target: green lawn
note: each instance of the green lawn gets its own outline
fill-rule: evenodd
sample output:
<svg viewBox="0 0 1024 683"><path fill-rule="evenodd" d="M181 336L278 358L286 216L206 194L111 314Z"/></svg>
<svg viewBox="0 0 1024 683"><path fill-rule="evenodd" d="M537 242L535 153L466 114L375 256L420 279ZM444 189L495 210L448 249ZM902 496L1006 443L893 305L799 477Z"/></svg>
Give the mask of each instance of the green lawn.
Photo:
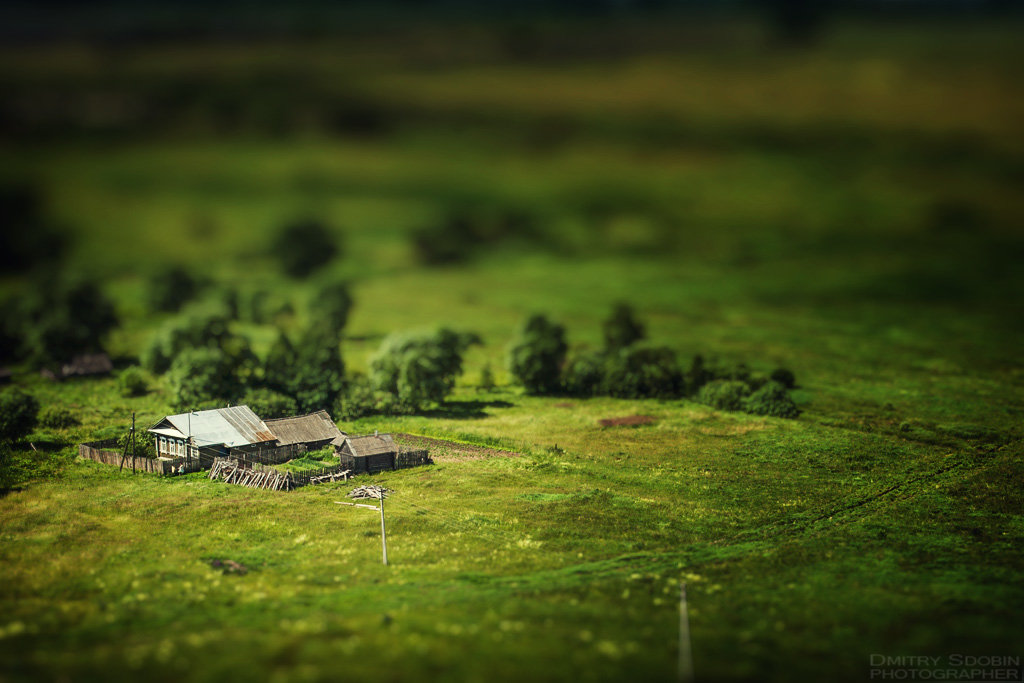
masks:
<svg viewBox="0 0 1024 683"><path fill-rule="evenodd" d="M0 179L34 182L48 195L47 214L74 236L64 269L98 276L123 319L108 341L113 356L130 364L168 316L146 310L146 275L165 262L185 263L220 287L266 292L295 311L266 324L234 323L263 354L278 334L316 322L315 286L327 275L350 279L356 303L340 346L348 370L361 373L387 333L444 325L481 334L450 401L416 416L368 418L338 425L347 433L404 432L509 451L515 455L474 459L440 451L433 465L362 478L395 490L386 503L390 567L381 566L377 513L338 505L353 482L271 493L209 481L203 472L168 479L77 460L76 444L158 421L175 403L163 377L141 398L122 398L115 378L49 382L17 364L13 384L78 414L81 424L61 431L40 426L0 467L0 681L641 680L676 679L679 583L686 581L697 680L866 680L870 655L1021 655L1024 368L1021 364L1023 219L1020 46L1007 26L871 27L850 23L807 52L665 44L667 27L648 26L653 45L610 65L572 56L521 62L501 57L499 35L423 30L398 48L371 37L338 44L259 46L50 46L0 50L0 73L13 101L31 103L49 88L96 95L191 92L158 100L174 115L122 132L77 127L91 110L67 107L70 128L51 137L2 139ZM798 420L718 412L694 402L524 396L504 369L505 348L526 316L541 311L566 324L573 350L600 345L602 321L617 300L632 303L653 341L673 348L687 365L694 354L767 373L779 366L795 371ZM443 269L421 264L410 237L417 229L467 206L526 213L536 233L490 245ZM286 279L268 249L277 226L297 216L321 217L343 242L343 256L306 281ZM279 108L316 118L355 93L389 125L370 135L312 127L278 135L258 127ZM222 84L236 82L246 127L223 134L210 127ZM16 298L37 284L26 275L3 273L0 294ZM600 427L599 419L638 415L654 419L639 427ZM492 393L476 389L487 364L499 383ZM225 575L212 561L238 561L249 572Z"/></svg>

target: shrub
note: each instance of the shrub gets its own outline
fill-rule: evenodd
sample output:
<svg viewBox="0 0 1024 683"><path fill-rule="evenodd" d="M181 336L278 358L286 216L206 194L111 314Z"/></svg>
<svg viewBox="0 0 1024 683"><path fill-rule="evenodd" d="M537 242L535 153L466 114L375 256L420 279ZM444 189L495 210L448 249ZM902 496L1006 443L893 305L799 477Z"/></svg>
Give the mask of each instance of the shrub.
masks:
<svg viewBox="0 0 1024 683"><path fill-rule="evenodd" d="M352 377L348 382L343 392L335 403L333 414L337 420L353 420L363 417L390 411L391 402L382 399L382 395L375 390L367 378L363 377Z"/></svg>
<svg viewBox="0 0 1024 683"><path fill-rule="evenodd" d="M309 413L332 406L344 388L344 364L339 351L339 338L335 332L323 326L312 326L306 330L295 347L294 364L286 381L288 391L284 392L294 399L300 412Z"/></svg>
<svg viewBox="0 0 1024 683"><path fill-rule="evenodd" d="M587 397L598 395L604 387L605 371L605 364L603 359L600 355L593 353L581 353L570 359L566 365L563 375L563 386L566 392L575 396Z"/></svg>
<svg viewBox="0 0 1024 683"><path fill-rule="evenodd" d="M796 418L800 412L790 396L785 386L775 381L770 381L742 401L742 409L746 412L758 415L764 415L783 418Z"/></svg>
<svg viewBox="0 0 1024 683"><path fill-rule="evenodd" d="M488 392L493 391L496 385L494 375L489 363L481 369L478 387L481 391Z"/></svg>
<svg viewBox="0 0 1024 683"><path fill-rule="evenodd" d="M71 410L63 406L55 404L50 404L42 409L38 415L38 421L42 426L53 429L66 429L81 423Z"/></svg>
<svg viewBox="0 0 1024 683"><path fill-rule="evenodd" d="M335 237L327 227L319 221L306 219L293 222L282 227L274 239L272 245L272 255L278 259L285 273L292 277L302 278L328 264L340 251Z"/></svg>
<svg viewBox="0 0 1024 683"><path fill-rule="evenodd" d="M621 350L609 360L604 386L606 393L612 396L623 398L673 398L682 394L685 386L683 375L679 368L676 355L672 350L664 347L632 346Z"/></svg>
<svg viewBox="0 0 1024 683"><path fill-rule="evenodd" d="M538 230L533 216L519 209L488 206L456 208L441 220L418 228L411 235L413 247L420 262L430 265L441 265L466 261L482 248L516 241L535 242L543 236Z"/></svg>
<svg viewBox="0 0 1024 683"><path fill-rule="evenodd" d="M248 407L261 418L268 419L291 416L298 414L298 408L295 400L288 396L266 388L258 388L247 391L240 402Z"/></svg>
<svg viewBox="0 0 1024 683"><path fill-rule="evenodd" d="M182 266L171 266L159 270L152 274L149 280L147 290L147 305L153 310L163 312L175 312L181 309L184 304L194 299L199 290L199 283Z"/></svg>
<svg viewBox="0 0 1024 683"><path fill-rule="evenodd" d="M743 400L750 394L750 390L746 383L736 380L714 380L704 385L698 393L696 398L700 402L720 410L738 411L743 409Z"/></svg>
<svg viewBox="0 0 1024 683"><path fill-rule="evenodd" d="M322 284L316 291L313 298L311 308L314 312L318 323L329 326L336 334L340 336L346 325L353 304L353 300L347 283L336 281Z"/></svg>
<svg viewBox="0 0 1024 683"><path fill-rule="evenodd" d="M155 458L156 456L156 450L152 435L142 430L136 428L133 447L128 450L127 457ZM120 434L117 438L117 442L120 452L125 453L126 447L128 447L131 439L131 434L130 430ZM125 465L130 467L130 461Z"/></svg>
<svg viewBox="0 0 1024 683"><path fill-rule="evenodd" d="M706 368L702 355L695 355L686 376L687 387L691 393L699 391L702 387L714 378L713 372Z"/></svg>
<svg viewBox="0 0 1024 683"><path fill-rule="evenodd" d="M417 410L432 402L442 403L453 388L457 378L462 372L462 359L464 351L471 345L480 343L479 337L472 333L458 333L445 328L433 333L416 333L394 334L385 339L378 352L371 361L371 378L374 389L393 395L398 407L407 411Z"/></svg>
<svg viewBox="0 0 1024 683"><path fill-rule="evenodd" d="M197 408L202 402L215 401L221 403L232 402L241 395L243 386L239 376L234 358L220 349L212 348L192 348L184 351L176 357L168 372L168 379L175 405L180 409Z"/></svg>
<svg viewBox="0 0 1024 683"><path fill-rule="evenodd" d="M544 315L533 315L525 323L518 336L511 344L508 351L508 368L512 375L532 394L548 394L557 392L560 388L562 366L565 360L568 347L565 340L565 328L559 324L552 323Z"/></svg>
<svg viewBox="0 0 1024 683"><path fill-rule="evenodd" d="M122 371L118 378L118 383L122 396L129 397L136 397L145 395L149 390L149 386L147 378L143 370L137 366L131 366Z"/></svg>
<svg viewBox="0 0 1024 683"><path fill-rule="evenodd" d="M102 351L104 337L118 323L113 305L95 282L85 280L59 281L46 281L35 288L33 293L26 301L26 320L33 321L27 324L25 346L30 360L35 366L56 365L71 360L74 356L85 353Z"/></svg>
<svg viewBox="0 0 1024 683"><path fill-rule="evenodd" d="M627 347L644 338L646 334L644 327L636 318L632 307L624 303L618 303L614 308L612 314L603 324L603 333L606 352L613 353Z"/></svg>
<svg viewBox="0 0 1024 683"><path fill-rule="evenodd" d="M9 388L0 393L0 442L17 442L29 434L38 422L39 404L34 397L16 388Z"/></svg>
<svg viewBox="0 0 1024 683"><path fill-rule="evenodd" d="M795 376L793 372L785 368L776 368L770 375L771 380L782 385L787 389L791 389L795 388L796 384Z"/></svg>

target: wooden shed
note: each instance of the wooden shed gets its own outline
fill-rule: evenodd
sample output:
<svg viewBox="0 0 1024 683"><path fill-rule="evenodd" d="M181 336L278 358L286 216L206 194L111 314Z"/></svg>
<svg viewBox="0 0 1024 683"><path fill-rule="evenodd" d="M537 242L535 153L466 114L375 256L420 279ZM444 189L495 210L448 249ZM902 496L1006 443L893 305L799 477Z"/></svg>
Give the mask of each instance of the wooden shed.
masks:
<svg viewBox="0 0 1024 683"><path fill-rule="evenodd" d="M398 448L390 434L375 434L373 435L345 437L336 448L342 467L349 469L353 474L364 473L373 473L395 469L395 464Z"/></svg>
<svg viewBox="0 0 1024 683"><path fill-rule="evenodd" d="M264 420L267 427L277 438L278 446L287 446L297 444L301 444L310 450L316 450L332 444L338 439L343 439L345 435L337 427L325 409L306 415Z"/></svg>

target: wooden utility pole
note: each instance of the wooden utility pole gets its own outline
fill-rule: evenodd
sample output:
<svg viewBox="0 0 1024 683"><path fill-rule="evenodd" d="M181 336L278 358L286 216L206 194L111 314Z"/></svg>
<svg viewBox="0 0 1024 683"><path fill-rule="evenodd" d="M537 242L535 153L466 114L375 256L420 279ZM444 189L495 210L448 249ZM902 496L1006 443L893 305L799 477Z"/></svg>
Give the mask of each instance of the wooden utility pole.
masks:
<svg viewBox="0 0 1024 683"><path fill-rule="evenodd" d="M386 539L384 509L384 492L382 488L379 493L380 518L381 524L382 546L383 565L387 566L388 564Z"/></svg>
<svg viewBox="0 0 1024 683"><path fill-rule="evenodd" d="M136 472L136 460L135 437L135 413L133 410L132 417L132 426L130 432L129 440L132 457L132 469L134 475Z"/></svg>
<svg viewBox="0 0 1024 683"><path fill-rule="evenodd" d="M357 503L352 503L340 501L335 501L335 503L349 506L379 510L381 523L382 557L382 561L385 566L388 566L388 562L386 540L386 533L384 513L384 500L390 490L378 485L363 485L349 492L348 497L355 499L370 499L375 498L379 501L379 505L375 506Z"/></svg>
<svg viewBox="0 0 1024 683"><path fill-rule="evenodd" d="M679 683L692 683L694 675L687 603L685 582L680 582L679 630L678 677Z"/></svg>

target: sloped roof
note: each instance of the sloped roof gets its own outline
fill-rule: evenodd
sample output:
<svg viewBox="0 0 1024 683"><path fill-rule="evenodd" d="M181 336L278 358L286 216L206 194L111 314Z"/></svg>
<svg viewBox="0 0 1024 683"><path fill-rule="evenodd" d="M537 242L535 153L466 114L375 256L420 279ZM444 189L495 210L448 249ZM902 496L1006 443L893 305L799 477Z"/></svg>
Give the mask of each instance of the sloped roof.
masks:
<svg viewBox="0 0 1024 683"><path fill-rule="evenodd" d="M270 431L277 436L280 445L332 440L343 436L342 432L337 427L328 413L324 409L307 415L265 420L265 422Z"/></svg>
<svg viewBox="0 0 1024 683"><path fill-rule="evenodd" d="M182 438L191 435L199 446L222 444L228 447L234 447L277 440L276 436L259 417L254 414L248 407L243 405L217 409L191 412L166 417L148 431L157 434L170 434L169 429L176 430Z"/></svg>
<svg viewBox="0 0 1024 683"><path fill-rule="evenodd" d="M107 354L103 353L96 353L94 354L86 354L75 356L70 362L63 365L61 371L61 377L84 376L102 374L107 374L111 372L113 368L112 362Z"/></svg>
<svg viewBox="0 0 1024 683"><path fill-rule="evenodd" d="M392 452L397 453L398 449L391 435L387 434L372 435L353 437L347 437L346 441L353 455L358 456L366 456Z"/></svg>

